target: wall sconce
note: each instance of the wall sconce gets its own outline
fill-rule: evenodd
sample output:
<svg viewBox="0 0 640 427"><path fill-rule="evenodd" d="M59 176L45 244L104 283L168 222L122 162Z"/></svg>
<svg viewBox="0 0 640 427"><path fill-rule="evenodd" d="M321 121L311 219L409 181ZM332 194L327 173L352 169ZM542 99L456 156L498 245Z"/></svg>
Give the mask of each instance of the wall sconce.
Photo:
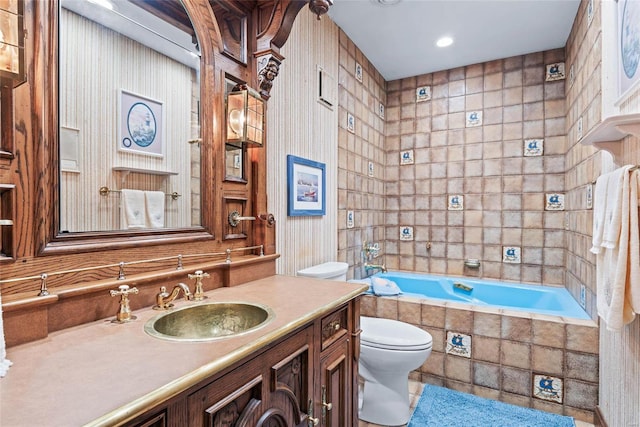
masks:
<svg viewBox="0 0 640 427"><path fill-rule="evenodd" d="M237 85L233 90L227 94L227 143L236 144L247 143L262 146L264 142L264 102L258 92L244 85Z"/></svg>
<svg viewBox="0 0 640 427"><path fill-rule="evenodd" d="M24 0L19 0L11 2L5 1L0 2L0 79L2 87L13 87L23 82L25 78L24 49L24 43L25 33L23 21L24 7Z"/></svg>

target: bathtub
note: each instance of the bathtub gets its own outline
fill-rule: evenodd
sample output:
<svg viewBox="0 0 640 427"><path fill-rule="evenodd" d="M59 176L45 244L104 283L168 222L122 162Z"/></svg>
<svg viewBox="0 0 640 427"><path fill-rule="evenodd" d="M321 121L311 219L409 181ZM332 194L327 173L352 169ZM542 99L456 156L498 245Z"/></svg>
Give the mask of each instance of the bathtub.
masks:
<svg viewBox="0 0 640 427"><path fill-rule="evenodd" d="M403 296L422 297L466 303L481 306L485 306L565 317L581 319L590 319L590 317L565 288L557 287L511 283L462 277L450 277L426 274L403 272L376 273L373 277L381 277L395 282L401 290Z"/></svg>

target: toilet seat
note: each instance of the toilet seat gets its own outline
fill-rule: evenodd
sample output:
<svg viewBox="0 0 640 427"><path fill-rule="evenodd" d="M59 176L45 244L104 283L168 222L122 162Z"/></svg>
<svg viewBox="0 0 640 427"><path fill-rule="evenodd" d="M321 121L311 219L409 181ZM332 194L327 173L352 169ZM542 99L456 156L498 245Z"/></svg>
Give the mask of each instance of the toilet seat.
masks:
<svg viewBox="0 0 640 427"><path fill-rule="evenodd" d="M375 348L391 350L406 351L422 351L432 348L432 336L427 332L415 326L399 321L388 319L372 318L363 316L360 318L362 331L361 338L361 345Z"/></svg>

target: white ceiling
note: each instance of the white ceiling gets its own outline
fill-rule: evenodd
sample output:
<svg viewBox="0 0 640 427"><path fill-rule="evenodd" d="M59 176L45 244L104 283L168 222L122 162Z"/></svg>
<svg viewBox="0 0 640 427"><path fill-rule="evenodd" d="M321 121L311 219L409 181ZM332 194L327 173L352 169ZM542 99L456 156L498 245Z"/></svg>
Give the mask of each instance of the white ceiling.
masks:
<svg viewBox="0 0 640 427"><path fill-rule="evenodd" d="M439 71L523 54L564 47L576 15L580 0L404 0L392 5L382 5L379 0L334 0L328 15L347 34L387 81ZM454 44L446 48L437 48L435 41L446 34L454 39Z"/></svg>

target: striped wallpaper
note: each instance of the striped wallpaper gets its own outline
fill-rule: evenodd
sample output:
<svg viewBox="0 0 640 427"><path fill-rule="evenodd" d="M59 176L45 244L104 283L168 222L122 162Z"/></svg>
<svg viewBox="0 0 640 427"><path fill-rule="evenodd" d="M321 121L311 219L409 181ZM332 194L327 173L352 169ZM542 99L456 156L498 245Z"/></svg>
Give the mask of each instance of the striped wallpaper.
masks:
<svg viewBox="0 0 640 427"><path fill-rule="evenodd" d="M338 154L337 101L332 111L317 100L318 87L317 66L321 67L338 82L338 28L329 18L319 20L306 7L297 16L291 35L281 51L285 58L273 86L267 112L268 133L267 138L267 180L268 208L275 216L277 222L276 231L277 252L281 254L276 267L279 274L294 275L297 270L328 261L335 261L337 254L337 176ZM326 164L326 216L287 217L287 158L289 154Z"/></svg>

